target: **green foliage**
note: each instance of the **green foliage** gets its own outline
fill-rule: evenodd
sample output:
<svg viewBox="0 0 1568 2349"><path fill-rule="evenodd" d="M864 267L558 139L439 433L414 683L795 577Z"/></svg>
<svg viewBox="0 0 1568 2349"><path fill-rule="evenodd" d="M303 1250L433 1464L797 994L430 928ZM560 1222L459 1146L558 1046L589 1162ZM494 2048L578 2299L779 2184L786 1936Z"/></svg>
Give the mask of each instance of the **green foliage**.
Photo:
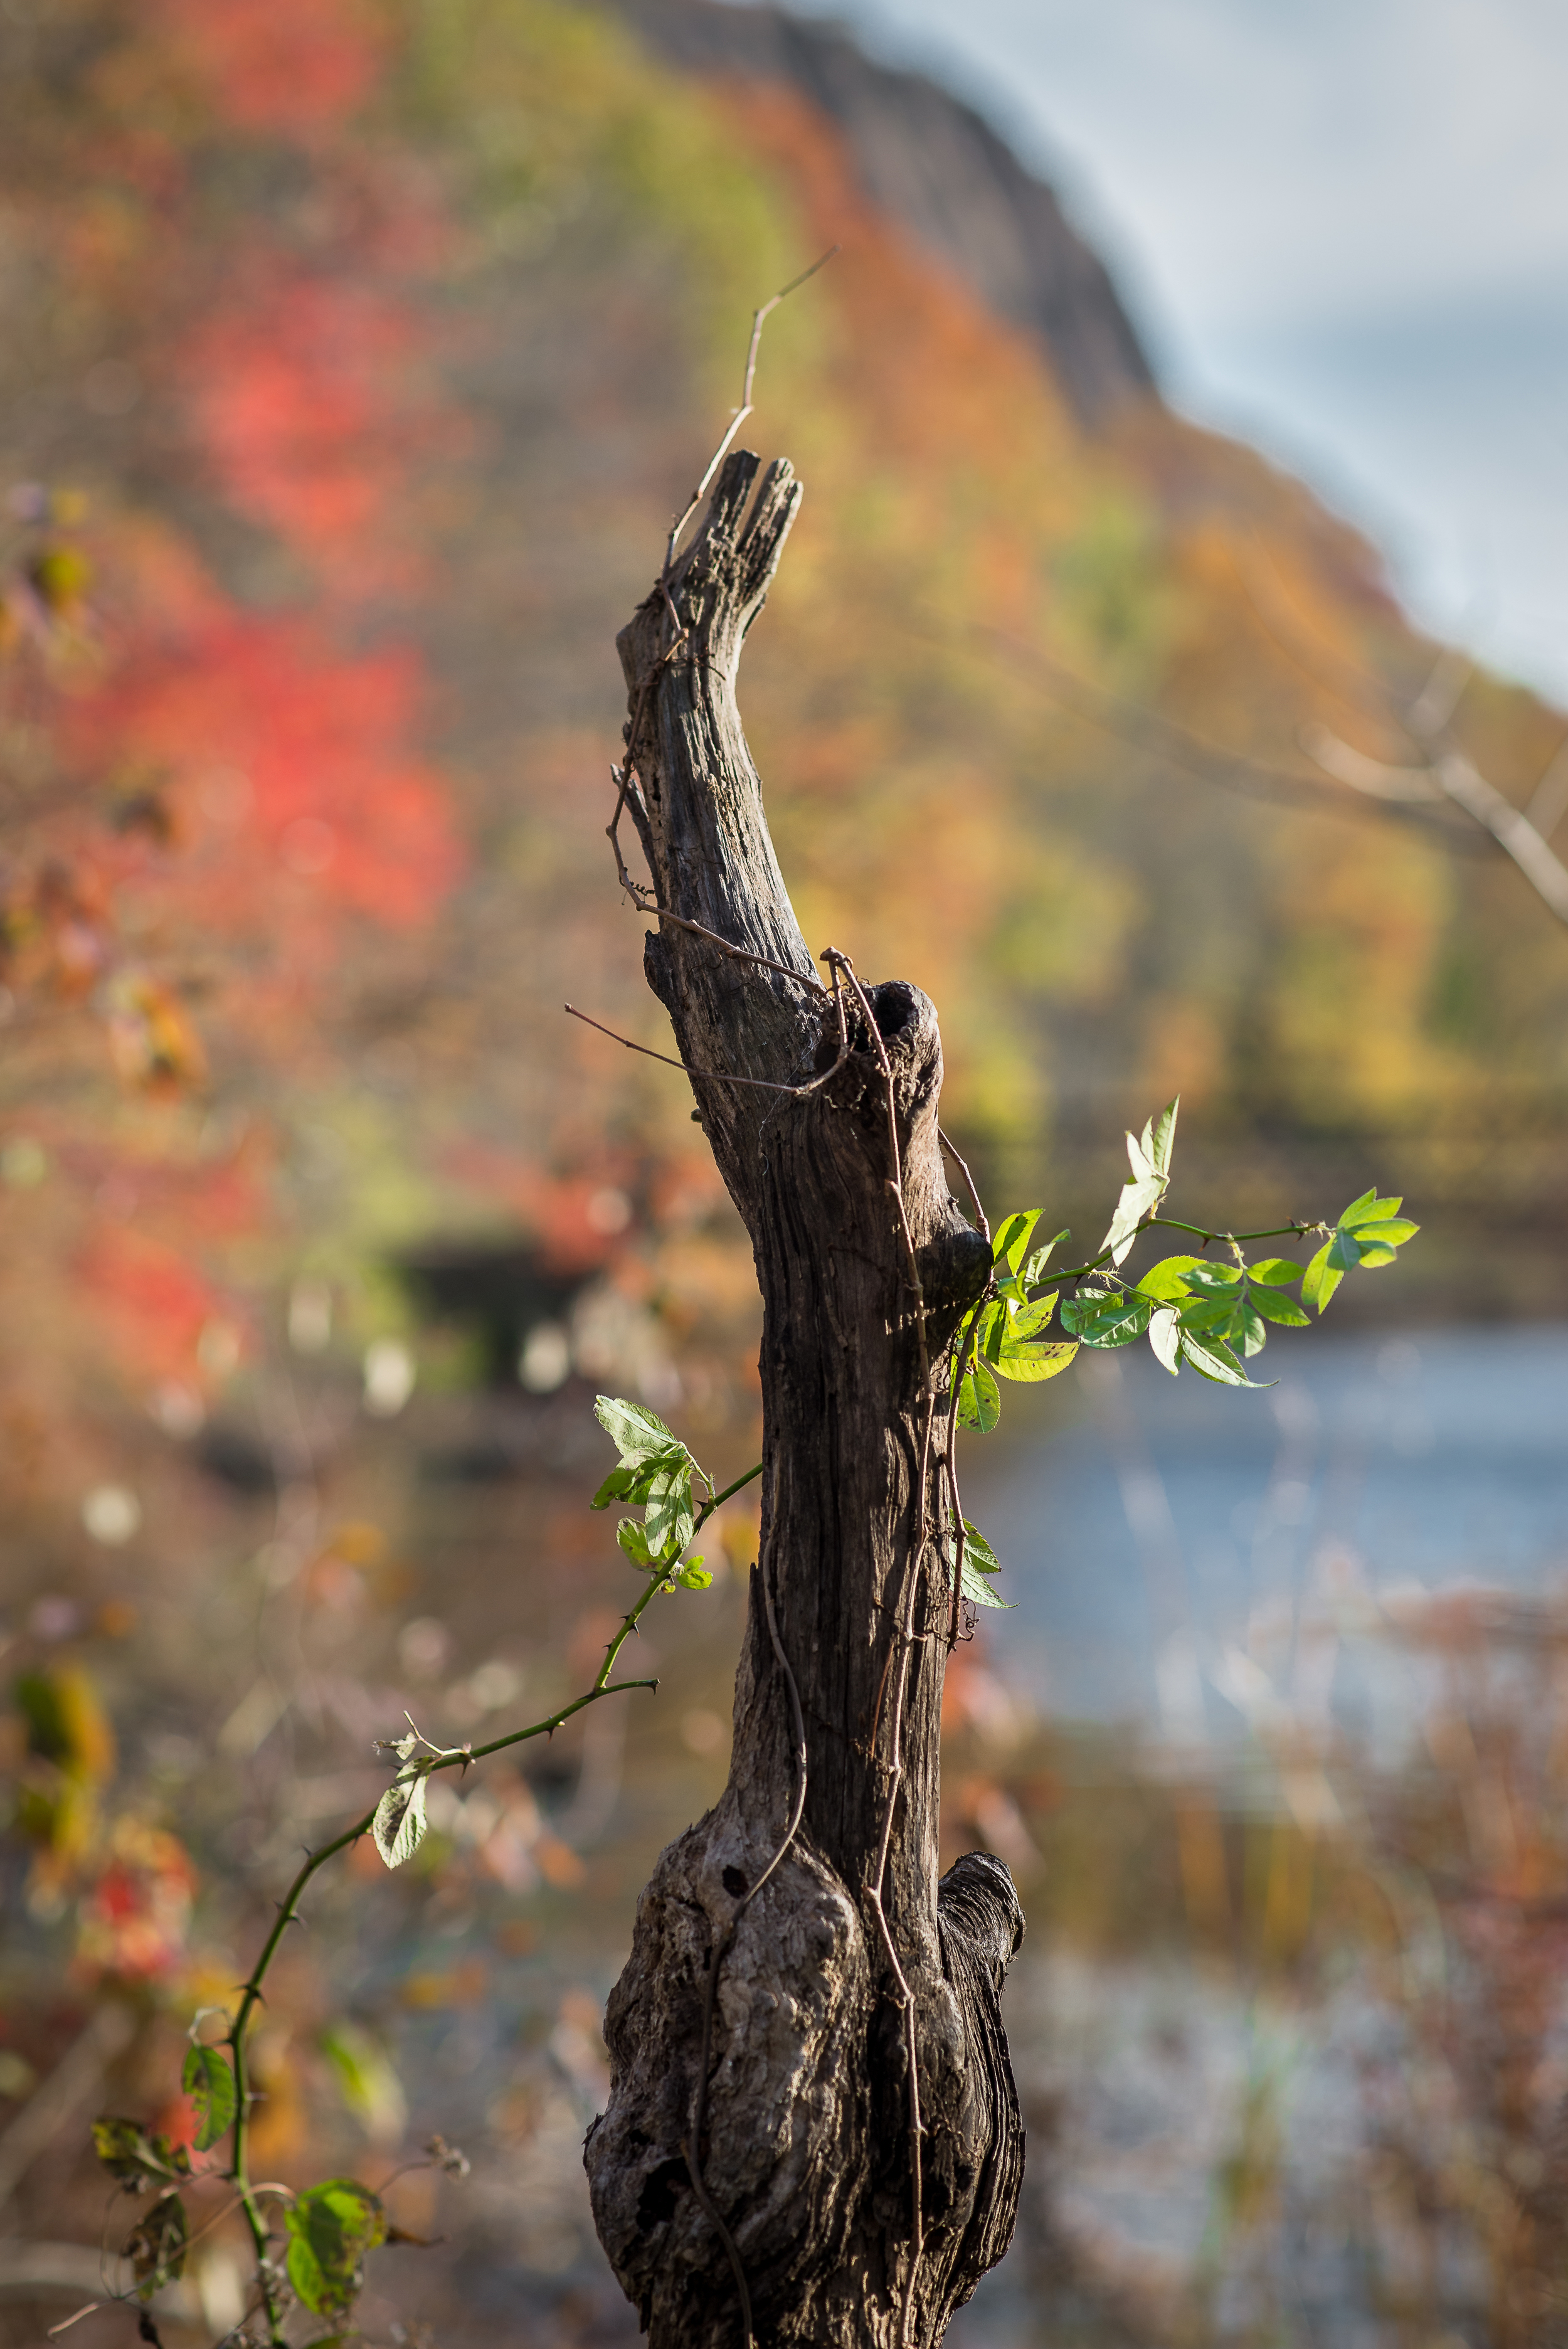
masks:
<svg viewBox="0 0 1568 2349"><path fill-rule="evenodd" d="M427 1831L427 1768L419 1763L407 1762L382 1796L374 1815L372 1832L378 1853L389 1869L397 1869L416 1853Z"/></svg>
<svg viewBox="0 0 1568 2349"><path fill-rule="evenodd" d="M1346 1273L1358 1265L1371 1270L1394 1262L1398 1247L1416 1234L1419 1226L1399 1216L1400 1197L1378 1198L1374 1188L1364 1194L1343 1211L1331 1236L1313 1257L1303 1283L1303 1301L1323 1313Z"/></svg>
<svg viewBox="0 0 1568 2349"><path fill-rule="evenodd" d="M220 2049L197 2043L187 2050L181 2083L197 2116L196 2150L205 2153L232 2127L238 2103L236 2084L231 2064Z"/></svg>
<svg viewBox="0 0 1568 2349"><path fill-rule="evenodd" d="M1132 1174L1123 1188L1109 1228L1100 1247L1116 1267L1123 1261L1143 1223L1156 1213L1170 1181L1171 1155L1179 1102L1173 1099L1156 1122L1147 1121L1140 1138L1125 1136Z"/></svg>
<svg viewBox="0 0 1568 2349"><path fill-rule="evenodd" d="M189 2239L188 2219L180 2196L171 2189L156 2200L126 2240L124 2254L130 2261L140 2298L149 2302L162 2284L177 2280L182 2273Z"/></svg>
<svg viewBox="0 0 1568 2349"><path fill-rule="evenodd" d="M401 2082L386 2049L372 2033L350 2020L333 2022L322 2032L319 2045L335 2070L346 2104L374 2137L394 2137L400 2134L407 2116L407 2104Z"/></svg>
<svg viewBox="0 0 1568 2349"><path fill-rule="evenodd" d="M1067 1232L1026 1256L1043 1211L1025 1210L1005 1216L994 1236L992 1277L983 1296L960 1325L953 1344L949 1400L957 1425L985 1434L1000 1422L999 1376L1024 1382L1042 1381L1068 1369L1081 1345L1104 1350L1127 1346L1146 1334L1157 1360L1174 1376L1183 1362L1213 1384L1256 1389L1243 1364L1266 1344L1269 1327L1308 1327L1308 1306L1322 1313L1347 1269L1385 1266L1419 1226L1398 1215L1403 1202L1367 1191L1343 1212L1336 1225L1288 1225L1244 1239L1327 1235L1308 1267L1277 1255L1248 1262L1238 1237L1181 1223L1159 1214L1170 1185L1179 1102L1175 1100L1127 1142L1130 1170L1099 1251L1088 1263L1056 1276L1058 1286L1045 1295L1031 1294ZM1130 1283L1119 1271L1142 1233L1154 1226L1188 1231L1207 1246L1227 1246L1231 1262L1189 1253L1164 1257ZM981 1604L1000 1604L980 1583L971 1589L967 1553L963 1574L965 1596ZM1040 1342L1058 1305L1060 1325L1073 1342ZM993 1554L974 1536L989 1564L979 1571L995 1571ZM1300 1281L1301 1301L1284 1293Z"/></svg>
<svg viewBox="0 0 1568 2349"><path fill-rule="evenodd" d="M962 1595L975 1605L1005 1609L1012 1603L1002 1600L985 1579L1001 1572L1000 1563L987 1542L968 1518L964 1519L965 1548L960 1569ZM950 1574L957 1553L956 1536L950 1530L944 1536Z"/></svg>
<svg viewBox="0 0 1568 2349"><path fill-rule="evenodd" d="M289 2281L303 2304L314 2313L335 2318L346 2315L363 2283L363 2255L387 2240L387 2220L379 2197L356 2180L335 2178L299 2195L286 2213L288 2241L286 2266Z"/></svg>
<svg viewBox="0 0 1568 2349"><path fill-rule="evenodd" d="M94 2148L98 2159L125 2190L139 2194L153 2182L160 2185L191 2175L191 2165L187 2148L174 2146L167 2136L147 2130L142 2125L128 2118L109 2116L96 2119L92 2130Z"/></svg>
<svg viewBox="0 0 1568 2349"><path fill-rule="evenodd" d="M618 1546L633 1563L667 1586L704 1588L713 1581L701 1555L683 1557L699 1524L715 1505L713 1483L686 1447L658 1416L642 1405L602 1395L595 1400L595 1415L617 1446L621 1464L604 1479L589 1506L600 1510L618 1500L644 1509L644 1522L624 1517L617 1525ZM700 1512L693 1492L694 1476L707 1485L707 1498Z"/></svg>
<svg viewBox="0 0 1568 2349"><path fill-rule="evenodd" d="M997 1423L1000 1416L1000 1398L995 1381L985 1362L976 1360L965 1371L959 1381L957 1399L957 1424L979 1433L990 1433Z"/></svg>

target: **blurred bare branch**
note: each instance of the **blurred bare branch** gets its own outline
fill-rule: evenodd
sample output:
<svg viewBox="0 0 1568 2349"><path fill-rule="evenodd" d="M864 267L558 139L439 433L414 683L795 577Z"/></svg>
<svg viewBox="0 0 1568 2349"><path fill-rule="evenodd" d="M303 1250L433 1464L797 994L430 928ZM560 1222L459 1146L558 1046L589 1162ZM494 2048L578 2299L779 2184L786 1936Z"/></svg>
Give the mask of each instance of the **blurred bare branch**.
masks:
<svg viewBox="0 0 1568 2349"><path fill-rule="evenodd" d="M1243 579L1254 613L1273 640L1330 692L1373 721L1394 725L1422 754L1414 765L1372 759L1322 723L1307 725L1299 737L1303 750L1334 781L1387 805L1403 808L1449 804L1459 810L1513 861L1551 912L1568 926L1568 872L1546 840L1568 803L1568 740L1560 746L1536 787L1527 810L1522 811L1482 774L1453 732L1453 722L1477 667L1472 657L1453 647L1442 647L1418 695L1406 707L1389 683L1309 644L1261 552Z"/></svg>

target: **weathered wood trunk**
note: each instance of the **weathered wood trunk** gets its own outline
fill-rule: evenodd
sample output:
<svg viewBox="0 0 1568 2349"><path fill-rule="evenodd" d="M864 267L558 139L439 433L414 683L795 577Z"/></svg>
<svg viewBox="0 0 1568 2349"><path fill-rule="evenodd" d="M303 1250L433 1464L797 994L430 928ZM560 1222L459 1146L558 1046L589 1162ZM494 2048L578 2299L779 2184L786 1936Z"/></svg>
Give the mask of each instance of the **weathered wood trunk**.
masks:
<svg viewBox="0 0 1568 2349"><path fill-rule="evenodd" d="M820 989L777 864L734 694L738 652L768 590L801 492L788 466L737 451L720 472L703 530L668 582L685 639L656 589L618 640L629 693L629 802L660 907L780 967L737 957L666 920L645 941L648 982L668 1009L716 1157L753 1240L765 1308L763 1528L737 1688L731 1777L717 1806L665 1852L640 1902L632 1953L607 2010L613 2093L585 2155L601 2240L657 2349L740 2349L745 2332L731 2259L688 2170L709 1968L720 1959L699 2159L706 2192L734 2239L762 2344L930 2344L1010 2240L1022 2171L1022 2135L997 2004L1023 1917L1002 1864L971 1854L937 1884L938 1723L952 1603L939 1470L945 1350L958 1319L987 1281L990 1251L951 1199L935 1131L943 1054L933 1005L896 979L867 989L888 1068L851 997L851 1052L825 1084L803 1096L721 1080L800 1086L841 1058L838 1011ZM802 1822L786 1858L737 1922L737 1911L784 1837L796 1787L791 1705L767 1620L768 1592L803 1709L810 1779ZM913 2002L922 2127L917 2203L903 1982ZM920 1280L916 1290L892 1183L898 1173Z"/></svg>

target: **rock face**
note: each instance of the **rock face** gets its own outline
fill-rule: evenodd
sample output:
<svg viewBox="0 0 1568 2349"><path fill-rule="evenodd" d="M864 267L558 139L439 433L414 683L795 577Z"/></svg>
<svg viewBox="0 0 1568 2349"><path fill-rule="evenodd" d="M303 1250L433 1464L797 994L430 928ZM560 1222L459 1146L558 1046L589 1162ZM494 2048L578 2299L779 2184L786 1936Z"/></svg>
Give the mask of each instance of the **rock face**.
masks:
<svg viewBox="0 0 1568 2349"><path fill-rule="evenodd" d="M698 72L732 72L790 83L831 119L842 133L868 196L957 274L994 313L1037 336L1079 420L1092 429L1130 402L1158 396L1153 372L1104 265L1066 218L1053 189L1031 174L980 116L926 77L872 62L837 26L795 18L778 7L723 5L723 0L614 0L618 10L665 60Z"/></svg>

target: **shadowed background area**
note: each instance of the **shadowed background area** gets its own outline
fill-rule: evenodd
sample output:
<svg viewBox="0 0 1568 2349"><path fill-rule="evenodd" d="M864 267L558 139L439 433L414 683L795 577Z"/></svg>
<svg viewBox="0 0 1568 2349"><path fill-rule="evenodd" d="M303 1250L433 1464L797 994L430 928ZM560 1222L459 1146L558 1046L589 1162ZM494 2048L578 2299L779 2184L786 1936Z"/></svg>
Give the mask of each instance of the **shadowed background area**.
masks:
<svg viewBox="0 0 1568 2349"><path fill-rule="evenodd" d="M1298 430L1367 484L1357 512L1413 505L1377 441L1335 425L1326 352L1389 337L1380 119L1367 94L1327 113L1333 58L1405 51L1329 14L1309 40L1245 11L1110 12L1092 38L976 7L963 26L889 12L870 48L814 18L670 0L28 0L0 14L0 1441L4 1444L7 1927L0 2024L0 2326L26 2342L119 2275L131 2222L88 2151L101 2108L190 2134L179 2060L194 2010L232 1997L294 1862L376 1797L372 1739L495 1736L585 1686L635 1575L587 1498L611 1464L594 1392L664 1414L723 1485L755 1458L757 1310L750 1258L674 1072L562 1016L564 997L660 1051L604 831L623 710L614 641L738 392L755 304L830 246L830 264L769 320L748 440L807 484L779 585L747 651L742 705L808 942L928 990L942 1018L944 1122L994 1212L1046 1206L1091 1246L1122 1176L1122 1126L1181 1092L1176 1213L1229 1228L1328 1214L1373 1183L1404 1195L1421 1235L1397 1268L1353 1278L1326 1332L1275 1331L1265 1396L1171 1384L1144 1351L1085 1356L967 1455L965 1499L1004 1560L1001 1593L950 1680L944 1842L998 1851L1030 1919L1011 1991L1032 2162L1018 2248L958 2323L970 2343L1548 2340L1560 2243L1568 936L1548 895L1568 793L1560 675L1501 623L1495 640L1529 679L1442 655L1440 560L1414 583L1425 629L1408 616L1383 554L1281 467ZM449 2243L377 2252L360 2315L368 2338L609 2343L634 2335L587 2224L580 2142L605 2092L599 2013L658 1847L714 1799L723 1777L752 1496L711 1528L712 1588L650 1609L640 1666L660 1685L431 1796L431 1834L390 1877L367 1844L314 1894L257 2034L255 2161L300 2183L333 2164L377 2185L435 2129L464 2145L468 2181L418 2169L389 2189L398 2223ZM1191 58L1263 84L1325 183L1321 215L1224 189L1225 166L1160 135L1150 88ZM1553 349L1550 173L1539 206L1500 193L1493 244L1447 233L1407 306L1495 299ZM1488 125L1487 159L1539 152L1518 61L1556 55L1528 10L1496 12L1497 78L1466 104L1464 9L1430 34L1422 121ZM158 2312L169 2344L213 2341L244 2316L242 2240L217 2222ZM1451 447L1401 357L1400 448ZM1274 402L1264 453L1210 428L1253 388ZM1525 434L1488 426L1474 462L1515 481ZM938 35L985 114L915 69ZM1537 886L1497 844L1509 811L1529 808ZM1363 247L1366 269L1329 304L1325 258ZM70 2337L98 2349L135 2323L119 2305ZM1464 761L1491 818L1432 780ZM1068 202L1041 175L1049 134L1070 161Z"/></svg>

